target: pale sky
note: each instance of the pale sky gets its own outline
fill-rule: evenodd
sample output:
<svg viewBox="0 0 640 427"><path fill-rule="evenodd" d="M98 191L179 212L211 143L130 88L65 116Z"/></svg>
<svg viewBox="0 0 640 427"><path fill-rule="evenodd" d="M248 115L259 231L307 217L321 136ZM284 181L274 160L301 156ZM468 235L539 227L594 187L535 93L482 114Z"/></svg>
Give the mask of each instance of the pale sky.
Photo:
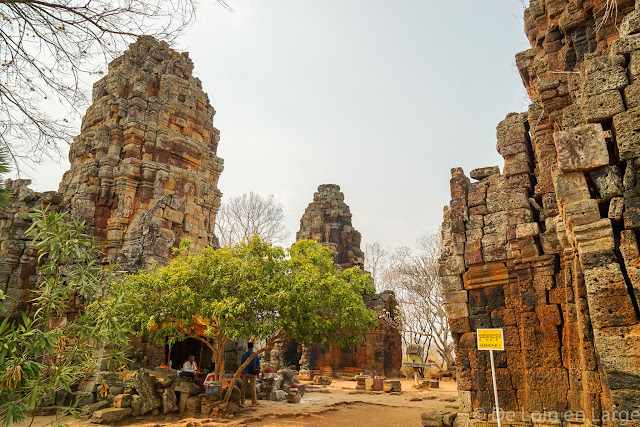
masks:
<svg viewBox="0 0 640 427"><path fill-rule="evenodd" d="M227 0L235 12L230 12L210 2L202 1L197 18L174 48L188 51L195 64L194 74L200 78L216 112L214 124L221 132L218 154L226 163L218 185L225 198L253 191L266 195L272 194L283 203L292 242L302 214L320 183L339 184L352 211L354 227L362 233L363 245L377 241L386 247L413 246L418 235L436 230L442 220L442 207L449 202L450 168L460 166L467 172L476 167L504 164L495 149L495 127L509 112L525 110L527 104L513 55L529 47L523 31L523 5L517 0L460 1L404 0L391 2L376 0ZM35 182L31 187L39 191L54 190L68 164L65 158L58 164L51 162L26 173Z"/></svg>

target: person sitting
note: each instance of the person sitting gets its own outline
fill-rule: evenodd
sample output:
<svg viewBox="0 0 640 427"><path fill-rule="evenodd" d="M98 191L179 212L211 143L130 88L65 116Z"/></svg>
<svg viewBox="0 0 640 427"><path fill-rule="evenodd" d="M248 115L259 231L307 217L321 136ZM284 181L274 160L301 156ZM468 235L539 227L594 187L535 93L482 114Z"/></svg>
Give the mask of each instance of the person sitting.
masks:
<svg viewBox="0 0 640 427"><path fill-rule="evenodd" d="M198 370L198 367L195 361L195 355L190 355L187 361L185 361L179 374L182 377L188 378L195 379L195 375Z"/></svg>

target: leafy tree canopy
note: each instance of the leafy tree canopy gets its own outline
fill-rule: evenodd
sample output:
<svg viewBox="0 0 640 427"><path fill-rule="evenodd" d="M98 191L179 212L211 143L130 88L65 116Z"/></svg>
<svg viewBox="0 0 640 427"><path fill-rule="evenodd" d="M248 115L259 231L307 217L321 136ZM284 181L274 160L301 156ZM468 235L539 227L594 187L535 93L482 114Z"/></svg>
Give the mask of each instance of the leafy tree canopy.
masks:
<svg viewBox="0 0 640 427"><path fill-rule="evenodd" d="M191 337L204 341L216 354L216 370L221 374L224 362L223 350L227 341L252 335L267 343L257 354L270 349L277 340L285 336L304 343L351 345L361 341L369 329L378 325L375 313L365 307L362 297L363 293L373 293L369 275L356 267L340 272L335 269L330 250L310 240L297 241L288 251L255 237L249 241L220 249L206 248L198 253L189 253L188 242L183 242L176 258L165 267L156 267L129 277L122 282L122 291L132 303L124 307L114 303L111 310L125 312L139 333L150 333L157 341L172 343ZM236 373L236 378L249 360Z"/></svg>

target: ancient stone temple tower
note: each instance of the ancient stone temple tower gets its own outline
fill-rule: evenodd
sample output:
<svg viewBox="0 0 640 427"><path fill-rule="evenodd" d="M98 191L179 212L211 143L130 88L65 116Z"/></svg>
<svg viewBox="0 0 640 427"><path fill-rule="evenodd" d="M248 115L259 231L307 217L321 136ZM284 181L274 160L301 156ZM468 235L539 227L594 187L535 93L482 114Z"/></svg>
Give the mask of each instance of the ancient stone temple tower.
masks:
<svg viewBox="0 0 640 427"><path fill-rule="evenodd" d="M215 112L198 79L192 76L193 65L187 54L172 51L167 44L144 36L131 45L125 53L110 64L108 74L94 85L92 103L83 119L80 133L71 145L69 156L71 167L65 174L57 192L37 193L27 188L28 180L9 181L9 188L15 196L10 206L0 212L0 289L13 298L7 306L10 315L15 314L30 297L30 290L34 284L37 254L30 239L23 235L31 222L19 215L49 205L54 209L69 210L74 218L86 222L99 241L105 243L110 257L120 262L120 267L131 272L149 266L152 260L164 265L182 238L191 239L193 248L198 249L215 242L213 230L221 195L216 185L224 162L215 155L220 133L212 125Z"/></svg>
<svg viewBox="0 0 640 427"><path fill-rule="evenodd" d="M167 44L144 36L131 45L123 55L110 63L107 75L93 85L93 102L83 118L81 132L74 140L69 153L71 168L65 174L58 190L63 196L63 205L73 216L87 221L97 238L106 240L109 254L118 259L123 267L131 271L148 266L151 261L165 262L182 238L190 238L194 248L199 249L214 242L214 224L221 197L217 184L224 163L216 154L219 132L213 125L214 110L202 88L200 80L192 76L193 64L186 53L173 52Z"/></svg>
<svg viewBox="0 0 640 427"><path fill-rule="evenodd" d="M636 238L640 225L640 11L633 1L532 1L525 13L525 30L533 48L516 55L517 65L532 102L528 112L508 115L497 127L497 150L504 158L504 169L494 167L471 170L471 181L458 167L452 170L450 206L445 207L443 229L444 250L440 267L446 311L456 348L460 411L456 423L467 425L478 407L489 413L493 404L493 390L487 352L475 350L477 328L503 328L506 351L496 353L497 388L501 408L527 415L535 411L558 411L561 420L582 424L617 425L605 420L615 412L640 410L640 257ZM615 3L618 12L605 17L608 4ZM588 419L562 415L584 413Z"/></svg>
<svg viewBox="0 0 640 427"><path fill-rule="evenodd" d="M296 235L296 240L307 239L315 241L327 247L333 251L335 264L338 269L343 270L355 266L364 267L364 254L360 248L361 234L352 227L352 217L349 207L344 201L344 195L340 190L340 186L333 184L319 185L318 190L314 195L313 202L308 205L300 222L300 229Z"/></svg>
<svg viewBox="0 0 640 427"><path fill-rule="evenodd" d="M309 204L301 220L301 227L296 236L298 240L307 239L315 241L332 250L334 255L334 263L339 271L356 266L364 270L364 255L360 247L361 235L352 225L352 215L349 207L344 201L344 195L337 184L325 184L320 186L314 195L313 202ZM301 366L306 369L330 371L336 374L367 370L374 370L377 374L393 377L398 375L402 362L402 343L399 331L380 320L378 328L372 330L364 343L352 348L324 348L315 344L305 348L301 355ZM393 292L387 291L379 294L363 296L366 306L378 313L387 312L394 313L397 303Z"/></svg>

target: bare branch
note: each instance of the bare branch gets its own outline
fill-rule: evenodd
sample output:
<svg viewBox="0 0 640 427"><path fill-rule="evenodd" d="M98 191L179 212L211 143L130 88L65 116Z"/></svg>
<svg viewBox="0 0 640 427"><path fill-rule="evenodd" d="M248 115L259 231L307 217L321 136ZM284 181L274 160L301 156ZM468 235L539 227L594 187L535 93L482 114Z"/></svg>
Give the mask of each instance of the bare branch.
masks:
<svg viewBox="0 0 640 427"><path fill-rule="evenodd" d="M251 192L223 202L217 215L215 225L220 242L223 246L250 240L254 235L272 243L282 243L288 238L289 234L284 225L285 218L283 212L282 204L274 199L273 195L267 197Z"/></svg>
<svg viewBox="0 0 640 427"><path fill-rule="evenodd" d="M169 42L173 41L194 18L197 4L196 0L161 0L152 2L141 0L0 0L0 145L16 162L23 160L38 162L46 158L66 152L66 145L70 143L74 130L71 126L72 119L77 118L88 104L90 98L84 91L83 76L95 77L103 74L104 65L120 54L128 44L140 36L147 35ZM225 0L216 0L222 7L231 10Z"/></svg>

